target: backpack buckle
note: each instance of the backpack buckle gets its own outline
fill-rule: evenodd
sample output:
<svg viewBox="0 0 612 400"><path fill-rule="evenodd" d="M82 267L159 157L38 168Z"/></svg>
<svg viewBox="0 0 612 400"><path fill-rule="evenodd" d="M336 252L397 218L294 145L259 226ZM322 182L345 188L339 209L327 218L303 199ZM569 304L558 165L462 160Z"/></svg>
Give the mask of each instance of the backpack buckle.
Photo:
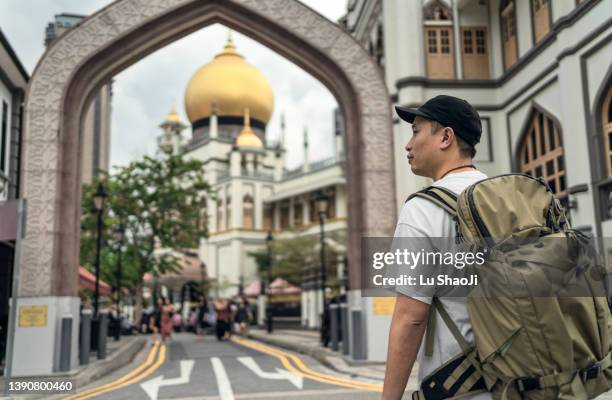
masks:
<svg viewBox="0 0 612 400"><path fill-rule="evenodd" d="M580 370L580 376L583 382L585 382L588 380L596 378L600 375L601 371L601 366L598 364L593 365L593 366Z"/></svg>
<svg viewBox="0 0 612 400"><path fill-rule="evenodd" d="M516 381L517 387L520 393L521 392L529 391L537 389L542 389L541 385L540 380L539 378L521 378Z"/></svg>

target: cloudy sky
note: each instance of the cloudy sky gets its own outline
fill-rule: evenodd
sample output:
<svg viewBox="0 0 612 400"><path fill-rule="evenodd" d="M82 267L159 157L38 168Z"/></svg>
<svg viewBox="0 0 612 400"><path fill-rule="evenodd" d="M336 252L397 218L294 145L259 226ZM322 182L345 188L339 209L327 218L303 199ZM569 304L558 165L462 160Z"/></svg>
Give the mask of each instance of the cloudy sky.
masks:
<svg viewBox="0 0 612 400"><path fill-rule="evenodd" d="M217 24L205 28L167 46L126 69L115 77L112 122L111 165L124 164L145 154L152 154L156 148L156 137L159 132L158 125L174 104L181 117L186 121L183 99L184 90L189 80L198 68L211 60L223 47L227 39L228 28ZM285 113L289 167L300 165L303 160L301 144L304 126L309 130L311 160L329 157L333 154L333 110L336 106L336 101L328 90L311 76L287 60L247 37L234 31L233 38L238 51L244 55L247 61L260 69L270 82L275 98L275 109L267 130L268 137L275 139L280 136L280 114ZM56 13L90 14L112 1L106 0L0 0L0 27L30 74L44 50L44 29ZM347 0L301 0L306 4L334 22L344 14Z"/></svg>

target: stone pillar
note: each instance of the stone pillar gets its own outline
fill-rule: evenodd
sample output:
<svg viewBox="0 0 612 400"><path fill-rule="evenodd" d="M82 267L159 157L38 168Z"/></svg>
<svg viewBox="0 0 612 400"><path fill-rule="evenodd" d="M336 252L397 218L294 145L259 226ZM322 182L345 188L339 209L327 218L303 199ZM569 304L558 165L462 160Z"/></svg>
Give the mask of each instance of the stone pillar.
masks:
<svg viewBox="0 0 612 400"><path fill-rule="evenodd" d="M230 176L233 177L237 177L241 176L241 154L238 149L239 148L234 147L231 152L230 155Z"/></svg>
<svg viewBox="0 0 612 400"><path fill-rule="evenodd" d="M453 32L454 40L452 44L454 48L453 52L454 56L455 70L457 75L456 78L461 80L463 77L462 64L462 45L460 27L459 9L458 4L458 0L451 0L452 4L453 24Z"/></svg>
<svg viewBox="0 0 612 400"><path fill-rule="evenodd" d="M263 188L261 183L257 182L254 187L254 227L259 230L263 228Z"/></svg>

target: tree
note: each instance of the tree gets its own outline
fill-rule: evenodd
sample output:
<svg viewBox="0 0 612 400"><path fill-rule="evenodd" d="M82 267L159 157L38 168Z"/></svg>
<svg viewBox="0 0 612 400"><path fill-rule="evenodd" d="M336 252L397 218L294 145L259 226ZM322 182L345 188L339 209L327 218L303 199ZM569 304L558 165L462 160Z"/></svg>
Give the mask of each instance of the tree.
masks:
<svg viewBox="0 0 612 400"><path fill-rule="evenodd" d="M272 265L270 282L279 277L296 286L301 286L307 273L311 273L319 277L320 265L320 243L319 235L297 236L273 241L271 249L272 255ZM338 243L345 243L345 235L340 232L326 233L325 259L327 278L327 287L338 287L340 283L337 278L337 272L338 256L344 254L328 244L328 240ZM258 268L259 276L266 280L268 263L267 248L247 253L254 258Z"/></svg>
<svg viewBox="0 0 612 400"><path fill-rule="evenodd" d="M199 247L199 239L208 236L205 214L207 199L213 197L211 189L205 180L202 162L195 160L184 160L181 156L164 155L156 158L147 156L124 167L120 167L116 174L100 177L109 193L106 207L103 250L101 254L101 275L114 284L119 244L114 233L121 223L125 228L125 238L122 261L124 278L122 284L133 287L141 305L142 284L145 272L155 275L178 271L179 267L178 259L170 252L156 252L156 249L165 248L181 252ZM84 187L82 208L81 263L91 268L95 259L96 239L96 212L93 208L93 194L98 185L98 181Z"/></svg>

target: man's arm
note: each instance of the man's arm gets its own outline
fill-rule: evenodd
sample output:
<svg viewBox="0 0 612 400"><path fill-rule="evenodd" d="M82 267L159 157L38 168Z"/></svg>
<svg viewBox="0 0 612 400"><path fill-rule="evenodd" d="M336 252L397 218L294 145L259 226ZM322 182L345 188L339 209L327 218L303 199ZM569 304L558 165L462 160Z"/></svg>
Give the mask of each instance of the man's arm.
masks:
<svg viewBox="0 0 612 400"><path fill-rule="evenodd" d="M387 361L383 391L383 400L397 400L401 399L412 370L426 327L428 313L430 305L421 301L400 294L397 298L390 329Z"/></svg>

